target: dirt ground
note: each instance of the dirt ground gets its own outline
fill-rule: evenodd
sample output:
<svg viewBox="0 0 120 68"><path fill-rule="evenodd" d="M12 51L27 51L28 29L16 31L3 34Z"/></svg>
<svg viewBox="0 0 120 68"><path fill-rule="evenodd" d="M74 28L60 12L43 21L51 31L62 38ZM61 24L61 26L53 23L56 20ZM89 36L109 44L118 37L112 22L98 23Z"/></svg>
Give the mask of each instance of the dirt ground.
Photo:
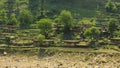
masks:
<svg viewBox="0 0 120 68"><path fill-rule="evenodd" d="M34 56L29 56L31 57L25 56L14 55L8 56L0 56L0 68L120 68L120 54L104 54L100 53L102 54L85 53L61 53L51 56L40 56L42 57Z"/></svg>

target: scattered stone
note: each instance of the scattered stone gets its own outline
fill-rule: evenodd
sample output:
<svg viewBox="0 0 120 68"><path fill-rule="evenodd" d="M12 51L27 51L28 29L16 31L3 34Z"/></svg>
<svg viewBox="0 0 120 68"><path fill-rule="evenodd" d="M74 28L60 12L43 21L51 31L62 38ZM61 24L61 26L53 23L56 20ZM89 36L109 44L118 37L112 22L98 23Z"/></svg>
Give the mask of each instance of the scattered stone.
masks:
<svg viewBox="0 0 120 68"><path fill-rule="evenodd" d="M4 51L3 54L5 57L7 54L7 52Z"/></svg>
<svg viewBox="0 0 120 68"><path fill-rule="evenodd" d="M62 66L64 64L61 63L59 64L58 65L58 66Z"/></svg>
<svg viewBox="0 0 120 68"><path fill-rule="evenodd" d="M15 68L17 68L17 66L12 67Z"/></svg>

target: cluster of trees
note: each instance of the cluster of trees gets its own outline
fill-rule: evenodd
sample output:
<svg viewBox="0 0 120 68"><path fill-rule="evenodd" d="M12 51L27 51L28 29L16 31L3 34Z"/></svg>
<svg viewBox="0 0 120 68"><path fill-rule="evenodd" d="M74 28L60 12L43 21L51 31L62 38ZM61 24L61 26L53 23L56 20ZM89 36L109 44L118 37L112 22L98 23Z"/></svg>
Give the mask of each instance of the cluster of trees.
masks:
<svg viewBox="0 0 120 68"><path fill-rule="evenodd" d="M34 18L32 13L29 11L27 3L25 1L15 0L6 0L0 9L0 24L4 24L11 25L20 26L20 28L29 28L29 26L32 22L33 23Z"/></svg>
<svg viewBox="0 0 120 68"><path fill-rule="evenodd" d="M25 0L5 0L1 6L0 9L0 24L1 24L16 25L21 27L19 28L28 28L31 26L29 25L35 23L41 19L46 17L46 12L44 8L44 4L45 0L31 0L25 1L27 0L23 1Z"/></svg>
<svg viewBox="0 0 120 68"><path fill-rule="evenodd" d="M113 37L115 35L115 31L119 32L120 28L119 29L120 25L119 22L120 22L119 18L120 14L119 15L120 11L119 12L120 8L120 2L115 2L111 0L108 0L105 6L106 12L108 13L108 17L109 16L112 18L109 22L108 26L109 28L108 29L110 33L110 37ZM117 35L119 35L118 33Z"/></svg>
<svg viewBox="0 0 120 68"><path fill-rule="evenodd" d="M29 2L27 3L23 1L17 0L7 0L3 5L4 8L1 8L0 11L0 24L6 24L11 25L20 26L20 28L30 28L30 25L33 24L37 24L36 26L41 29L41 33L47 38L49 32L50 33L55 24L59 25L63 25L63 31L62 29L63 38L66 39L73 39L74 33L75 32L71 31L71 27L72 29L76 23L74 20L74 19L70 11L65 10L61 11L60 15L59 15L55 18L55 21L54 20L54 19L50 20L52 19L47 18L45 14L46 12L44 8L44 0L29 0ZM84 35L89 38L93 39L97 39L100 34L100 32L98 28L94 27L93 27L89 29L85 31L84 30ZM107 12L114 13L118 13L118 7L120 6L118 2L113 2L110 0L108 0L108 1L105 6ZM116 21L113 21L113 20L109 22L108 26L108 30L111 34L111 38L112 37L114 32L117 28L117 26ZM24 7L22 6L23 4L24 6ZM91 22L92 24L94 23L92 22ZM55 22L56 22L57 23L53 23ZM80 23L82 23L81 21ZM86 23L88 23L87 21Z"/></svg>
<svg viewBox="0 0 120 68"><path fill-rule="evenodd" d="M75 33L76 32L72 31L72 27L73 29L76 25L76 22L74 20L70 11L64 10L62 11L61 11L60 15L54 20L53 20L46 18L42 19L39 21L38 21L37 25L38 23L38 29L39 27L42 31L42 34L45 35L46 38L48 34L51 33L53 27L55 27L52 25L62 25L62 29L63 28L61 33L63 37L63 39L74 39L75 35ZM82 19L85 21L80 20L79 25L77 22L77 27L78 25L81 29L81 27L85 28L81 25L83 24L87 24L92 26L91 27L86 29L83 31L82 29L80 30L84 36L85 37L92 40L98 40L100 38L101 30L100 32L99 27L97 27L95 23L96 19L88 19L88 21L85 20L87 19ZM119 27L118 22L116 19L109 19L109 20L106 24L107 30L106 30L109 34L110 32L110 36L108 37L113 38L115 31L119 30L118 29L118 25Z"/></svg>
<svg viewBox="0 0 120 68"><path fill-rule="evenodd" d="M119 9L120 11L120 2L115 2L111 0L108 0L106 4L105 3L105 8L107 13L113 13L115 14L113 15L118 14L120 13Z"/></svg>

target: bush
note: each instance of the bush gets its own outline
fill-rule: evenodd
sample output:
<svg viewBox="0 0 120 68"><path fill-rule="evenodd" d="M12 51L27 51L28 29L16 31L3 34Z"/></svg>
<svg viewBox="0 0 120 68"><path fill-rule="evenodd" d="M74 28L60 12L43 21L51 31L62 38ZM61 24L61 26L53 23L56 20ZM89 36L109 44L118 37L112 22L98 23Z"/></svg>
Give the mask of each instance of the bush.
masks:
<svg viewBox="0 0 120 68"><path fill-rule="evenodd" d="M8 46L8 48L11 42L10 36L6 36L5 39L5 41Z"/></svg>
<svg viewBox="0 0 120 68"><path fill-rule="evenodd" d="M99 38L100 32L96 27L94 27L87 29L84 33L85 37L86 37L93 40L97 40Z"/></svg>
<svg viewBox="0 0 120 68"><path fill-rule="evenodd" d="M100 42L99 40L99 44L102 45L107 45L111 43L109 39L105 38L103 38Z"/></svg>
<svg viewBox="0 0 120 68"><path fill-rule="evenodd" d="M45 36L41 34L37 36L37 40L39 43L39 45L42 45L43 44L43 40L45 40Z"/></svg>
<svg viewBox="0 0 120 68"><path fill-rule="evenodd" d="M114 34L114 38L119 38L120 36L120 31L115 31Z"/></svg>
<svg viewBox="0 0 120 68"><path fill-rule="evenodd" d="M88 47L94 47L92 48L98 47L101 45L96 41L92 41L94 40L90 41L88 45L90 46Z"/></svg>
<svg viewBox="0 0 120 68"><path fill-rule="evenodd" d="M41 34L39 36L38 34L37 40L41 42L45 39L45 36Z"/></svg>
<svg viewBox="0 0 120 68"><path fill-rule="evenodd" d="M9 23L8 21L8 25L14 25L19 26L18 20L16 19L15 15L12 15L10 18Z"/></svg>

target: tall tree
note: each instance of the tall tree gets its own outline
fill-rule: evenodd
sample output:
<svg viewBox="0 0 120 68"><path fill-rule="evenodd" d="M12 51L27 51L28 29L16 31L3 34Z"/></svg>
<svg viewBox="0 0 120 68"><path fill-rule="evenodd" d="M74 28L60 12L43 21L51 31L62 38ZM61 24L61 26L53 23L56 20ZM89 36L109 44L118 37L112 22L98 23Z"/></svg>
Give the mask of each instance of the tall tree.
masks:
<svg viewBox="0 0 120 68"><path fill-rule="evenodd" d="M40 0L29 0L29 7L28 5L30 12L31 10L31 14L32 12L34 16L35 14L35 16L39 14L40 6Z"/></svg>
<svg viewBox="0 0 120 68"><path fill-rule="evenodd" d="M46 18L42 19L36 23L38 23L38 28L42 29L41 30L41 32L44 36L45 35L46 38L50 38L48 37L49 33L51 33L53 26L53 21L52 23L51 19L47 19Z"/></svg>
<svg viewBox="0 0 120 68"><path fill-rule="evenodd" d="M60 22L60 23L64 25L63 32L64 35L63 36L64 39L73 39L72 35L73 37L73 31L72 33L71 29L73 26L73 18L71 12L66 10L63 10L60 14L60 18L59 16L60 20L59 18ZM68 36L68 34L69 34L69 35Z"/></svg>
<svg viewBox="0 0 120 68"><path fill-rule="evenodd" d="M41 19L45 17L45 10L44 12L45 8L44 10L45 3L44 5L45 1L46 0L29 0L29 9L31 12L35 17L36 18Z"/></svg>
<svg viewBox="0 0 120 68"><path fill-rule="evenodd" d="M21 11L18 18L20 23L20 27L23 28L29 28L31 26L29 25L33 23L33 16L31 12L27 10L22 10L24 11Z"/></svg>
<svg viewBox="0 0 120 68"><path fill-rule="evenodd" d="M18 26L19 25L18 21L15 16L14 14L12 16L11 14L10 20L9 18L8 22L9 20L8 25L14 25Z"/></svg>
<svg viewBox="0 0 120 68"><path fill-rule="evenodd" d="M44 4L45 0L41 0L41 5L40 12L41 10L40 17L42 18L46 16L44 14L45 10L44 12L45 8L44 10Z"/></svg>
<svg viewBox="0 0 120 68"><path fill-rule="evenodd" d="M0 24L7 24L8 22L8 20L7 15L5 10L1 10L0 13Z"/></svg>
<svg viewBox="0 0 120 68"><path fill-rule="evenodd" d="M118 11L118 9L114 1L113 3L111 0L108 0L105 6L107 12L109 12L114 13Z"/></svg>
<svg viewBox="0 0 120 68"><path fill-rule="evenodd" d="M109 22L108 26L108 30L110 33L110 37L112 38L115 31L116 31L117 27L118 27L117 22L117 21L113 19Z"/></svg>
<svg viewBox="0 0 120 68"><path fill-rule="evenodd" d="M15 12L14 11L16 0L7 0L5 3L5 8L7 12L8 19L10 19L11 15Z"/></svg>

